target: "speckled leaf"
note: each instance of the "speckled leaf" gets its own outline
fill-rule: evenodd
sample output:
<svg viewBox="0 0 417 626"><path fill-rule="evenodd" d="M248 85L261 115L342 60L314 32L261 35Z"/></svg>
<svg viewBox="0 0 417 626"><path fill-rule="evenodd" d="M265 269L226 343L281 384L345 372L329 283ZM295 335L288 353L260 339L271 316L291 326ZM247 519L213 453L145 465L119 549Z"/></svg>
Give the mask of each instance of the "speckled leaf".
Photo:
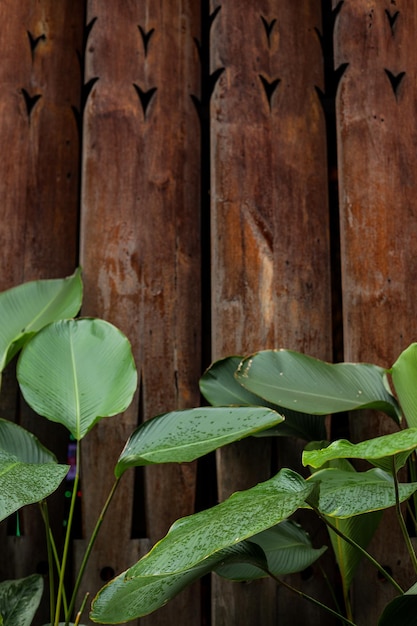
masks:
<svg viewBox="0 0 417 626"><path fill-rule="evenodd" d="M400 418L400 410L394 397L387 389L386 370L375 365L346 363L332 364L289 350L267 350L255 354L243 360L236 374L237 379L245 388L268 401L290 409L313 414L325 414L363 409L373 409L384 411L398 422Z"/></svg>
<svg viewBox="0 0 417 626"><path fill-rule="evenodd" d="M114 326L100 319L78 319L59 321L48 326L39 332L23 349L17 365L17 376L23 395L30 406L41 415L66 426L76 440L81 440L100 418L111 416L123 412L129 405L137 386L137 374L129 342L125 336Z"/></svg>
<svg viewBox="0 0 417 626"><path fill-rule="evenodd" d="M404 351L403 351L394 364L391 371L393 384L399 401L409 426L412 427L417 427L417 343L413 343Z"/></svg>
<svg viewBox="0 0 417 626"><path fill-rule="evenodd" d="M219 551L188 570L179 573L129 578L126 571L121 574L101 589L93 601L90 616L92 620L100 623L111 624L124 622L142 617L158 609L175 596L187 586L202 576L213 570L219 563L247 561L256 563L260 566L266 566L266 559L259 546L255 546L249 542L242 542L223 550Z"/></svg>
<svg viewBox="0 0 417 626"><path fill-rule="evenodd" d="M43 591L43 578L39 575L35 574L25 578L14 580L7 580L0 583L0 613L3 618L3 626L30 626L41 600Z"/></svg>
<svg viewBox="0 0 417 626"><path fill-rule="evenodd" d="M252 537L249 541L260 546L265 554L268 565L268 570L276 576L280 576L302 571L312 564L327 550L326 545L318 549L313 548L310 537L299 525L287 519L279 524ZM215 568L215 572L223 577L238 581L252 580L268 576L265 571L248 562L246 563L237 563L225 564Z"/></svg>
<svg viewBox="0 0 417 626"><path fill-rule="evenodd" d="M416 622L417 608L417 583L415 583L407 592L391 601L385 608L378 622L378 626L415 626Z"/></svg>
<svg viewBox="0 0 417 626"><path fill-rule="evenodd" d="M45 498L55 491L67 474L69 466L56 464L51 462L35 464L22 462L15 456L0 449L0 521L23 506L37 502Z"/></svg>
<svg viewBox="0 0 417 626"><path fill-rule="evenodd" d="M406 460L413 450L417 448L417 428L410 428L394 433L368 440L355 444L343 439L335 441L327 447L317 450L304 450L302 460L304 465L309 465L316 468L320 467L330 460L341 458L351 458L364 459L381 468L391 472L392 466L392 457L395 456L396 468L397 470L405 464Z"/></svg>
<svg viewBox="0 0 417 626"><path fill-rule="evenodd" d="M393 479L390 474L375 468L365 472L353 472L330 468L316 472L307 480L320 483L319 500L319 508L321 512L329 516L343 518L383 509L388 508L395 505L395 492ZM417 491L417 483L400 483L399 488L400 501L404 501Z"/></svg>
<svg viewBox="0 0 417 626"><path fill-rule="evenodd" d="M283 417L270 409L255 407L204 407L200 408L171 412L144 422L131 436L120 456L115 469L116 476L120 476L128 467L159 463L175 462L179 463L191 461L227 444L238 440L270 427L282 421Z"/></svg>
<svg viewBox="0 0 417 626"><path fill-rule="evenodd" d="M220 504L212 508L178 520L172 526L166 536L155 545L151 551L129 570L128 577L156 575L179 572L190 568L216 552L238 543L284 520L302 505L314 488L314 484L306 482L299 474L284 468L276 476L246 491L238 492Z"/></svg>
<svg viewBox="0 0 417 626"><path fill-rule="evenodd" d="M308 441L315 439L322 439L326 437L326 430L323 416L313 415L294 411L269 402L245 389L236 379L235 374L243 358L238 355L215 361L205 372L200 380L200 389L203 396L214 406L228 406L232 405L247 406L265 406L277 411L285 417L285 421L267 430L260 431L256 436L291 436L304 439Z"/></svg>
<svg viewBox="0 0 417 626"><path fill-rule="evenodd" d="M46 325L54 321L75 316L80 309L82 297L81 271L77 270L72 276L64 279L43 280L28 282L8 290L0 294L0 317L2 321L0 329L0 372L28 336L38 331Z"/></svg>

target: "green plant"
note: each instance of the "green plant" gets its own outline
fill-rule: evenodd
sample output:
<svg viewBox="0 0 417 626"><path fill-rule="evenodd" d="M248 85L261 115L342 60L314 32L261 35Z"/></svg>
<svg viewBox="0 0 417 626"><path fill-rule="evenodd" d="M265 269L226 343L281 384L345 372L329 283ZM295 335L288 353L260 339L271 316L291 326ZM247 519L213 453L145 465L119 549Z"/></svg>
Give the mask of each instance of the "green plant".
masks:
<svg viewBox="0 0 417 626"><path fill-rule="evenodd" d="M417 344L411 344L389 370L370 364L329 364L293 351L277 350L260 352L245 358L235 356L215 362L200 380L201 391L212 406L226 412L233 406L264 406L281 414L284 420L254 436L294 436L304 438L308 443L303 454L303 464L312 471L306 478L286 467L269 480L246 491L237 493L213 508L177 521L147 555L104 587L93 600L91 618L101 623L116 623L130 620L156 610L191 582L209 571L236 580L246 580L271 575L279 584L289 585L279 577L292 571L298 571L321 556L325 548L313 549L306 533L287 520L299 508L311 509L326 524L341 576L345 608L344 615L336 608L320 606L336 615L343 623L354 624L349 598L350 586L362 558L368 558L399 594L385 609L378 622L380 626L414 624L417 605L417 583L406 592L365 549L377 528L383 509L394 507L416 574L417 560L405 523L401 503L408 502L413 520L413 497L417 490L417 482L399 482L398 472L407 462L415 476L415 451L417 447ZM392 421L397 432L355 444L345 440L325 441L325 415L360 409L383 411ZM188 460L172 449L169 454L144 458L143 463ZM356 472L351 459L361 459L369 463L371 469ZM175 412L158 418L158 424L163 424L185 414ZM298 537L295 543L286 542L286 532ZM134 436L140 448L141 427ZM305 597L299 590L290 589ZM400 427L404 417L407 423Z"/></svg>
<svg viewBox="0 0 417 626"><path fill-rule="evenodd" d="M71 434L76 443L75 477L64 544L61 551L55 542L49 522L47 498L60 484L70 468L62 464L29 432L13 422L0 419L0 522L23 506L38 502L45 525L49 567L50 625L79 624L87 601L87 596L78 603L78 592L85 568L106 511L125 471L136 465L172 460L177 462L190 461L225 444L272 427L282 421L282 416L269 408L249 407L191 409L151 420L140 427L129 440L116 465L114 483L101 511L97 511L97 521L72 589L65 589L65 582L77 489L80 476L80 443L99 420L122 413L130 403L137 386L137 374L129 342L119 330L104 320L89 318L73 319L80 309L82 298L81 275L79 269L68 279L35 281L21 285L0 294L0 373L20 350L16 368L19 387L28 405L39 415L63 425ZM27 626L31 624L42 595L43 579L36 574L23 579L3 581L0 585L0 625L5 626ZM233 551L237 554L243 549L239 547Z"/></svg>

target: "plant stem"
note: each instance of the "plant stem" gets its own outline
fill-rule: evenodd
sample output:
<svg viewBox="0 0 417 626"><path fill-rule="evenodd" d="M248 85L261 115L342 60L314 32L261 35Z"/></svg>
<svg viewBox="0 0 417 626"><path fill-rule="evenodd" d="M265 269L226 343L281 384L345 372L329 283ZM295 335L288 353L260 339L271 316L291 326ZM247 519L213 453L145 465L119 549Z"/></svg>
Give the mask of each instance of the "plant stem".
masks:
<svg viewBox="0 0 417 626"><path fill-rule="evenodd" d="M48 509L46 501L42 500L39 504L41 513L43 520L45 528L46 534L46 540L48 563L49 578L50 612L50 621L52 626L54 617L55 599L54 577L53 560L53 553L51 537L51 531L50 526Z"/></svg>
<svg viewBox="0 0 417 626"><path fill-rule="evenodd" d="M286 588L304 599L312 603L326 611L339 619L344 623L352 626L356 626L354 622L340 614L311 596L308 595L284 581L275 576L273 573L268 570L265 570L268 574L271 577L279 584L283 585Z"/></svg>
<svg viewBox="0 0 417 626"><path fill-rule="evenodd" d="M66 616L66 626L67 626L75 606L76 598L90 555L104 518L118 485L120 480L120 477L115 480L105 503L99 516L89 541L85 552L83 558L77 577Z"/></svg>
<svg viewBox="0 0 417 626"><path fill-rule="evenodd" d="M61 569L59 577L59 584L58 588L55 612L55 619L54 626L59 626L59 621L62 599L64 592L64 581L66 565L68 556L72 525L79 481L80 444L79 440L77 440L76 453L76 461L74 482L67 525L62 559L61 564Z"/></svg>
<svg viewBox="0 0 417 626"><path fill-rule="evenodd" d="M343 539L353 547L359 550L372 564L381 574L384 578L393 585L399 594L404 595L404 590L400 586L380 564L361 546L349 537L342 532L325 517L316 507L309 503L309 504L314 511L326 525L330 528L339 536Z"/></svg>
<svg viewBox="0 0 417 626"><path fill-rule="evenodd" d="M415 552L410 538L408 533L403 515L401 509L401 505L400 501L399 494L398 478L395 465L395 454L392 458L392 465L393 463L392 473L394 482L395 494L395 500L396 502L395 507L399 524L411 559L415 571L417 574L417 560Z"/></svg>
<svg viewBox="0 0 417 626"><path fill-rule="evenodd" d="M75 619L74 626L78 626L80 620L86 604L87 600L89 596L89 592L88 591L85 595L82 603Z"/></svg>

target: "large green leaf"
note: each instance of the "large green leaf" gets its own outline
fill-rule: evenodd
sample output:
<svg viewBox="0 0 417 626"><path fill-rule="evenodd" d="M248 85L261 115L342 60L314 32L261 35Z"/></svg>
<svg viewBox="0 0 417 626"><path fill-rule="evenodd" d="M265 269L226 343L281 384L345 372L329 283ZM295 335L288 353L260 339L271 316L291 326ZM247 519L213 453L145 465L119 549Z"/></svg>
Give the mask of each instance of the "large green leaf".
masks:
<svg viewBox="0 0 417 626"><path fill-rule="evenodd" d="M391 601L385 608L378 622L378 626L416 626L417 620L417 583L415 583L407 592Z"/></svg>
<svg viewBox="0 0 417 626"><path fill-rule="evenodd" d="M0 418L0 449L8 453L17 457L21 461L25 463L55 463L56 459L55 455L44 447L34 435L17 424Z"/></svg>
<svg viewBox="0 0 417 626"><path fill-rule="evenodd" d="M314 489L314 484L306 482L299 474L288 469L283 469L276 476L248 490L235 493L225 501L212 508L178 520L172 526L167 535L154 546L152 550L129 570L128 577L165 574L179 572L192 567L216 552L246 539L284 520L302 505Z"/></svg>
<svg viewBox="0 0 417 626"><path fill-rule="evenodd" d="M235 374L244 356L232 356L215 362L207 369L200 380L200 389L203 396L214 406L228 406L232 405L247 406L266 406L284 415L285 421L270 429L262 431L256 436L292 436L309 440L326 438L326 430L323 416L301 413L269 402L245 389L236 379Z"/></svg>
<svg viewBox="0 0 417 626"><path fill-rule="evenodd" d="M43 591L43 578L39 575L35 574L25 578L14 580L7 580L0 583L0 614L3 619L3 626L30 626L41 600Z"/></svg>
<svg viewBox="0 0 417 626"><path fill-rule="evenodd" d="M69 469L68 465L60 465L50 462L37 464L22 462L17 457L0 449L0 521L23 506L37 502L45 498L55 491L66 475Z"/></svg>
<svg viewBox="0 0 417 626"><path fill-rule="evenodd" d="M276 576L280 576L302 571L308 567L314 562L326 551L327 547L313 548L310 537L307 532L303 530L301 526L290 520L284 520L283 522L252 537L250 541L260 546L265 554L268 566L268 571ZM269 575L263 570L247 561L246 563L233 563L223 564L215 568L215 572L221 576L234 580L240 581L251 580L264 577Z"/></svg>
<svg viewBox="0 0 417 626"><path fill-rule="evenodd" d="M205 407L171 412L146 421L132 434L120 456L115 470L116 476L120 476L128 467L158 463L176 462L178 463L191 461L229 443L254 434L259 431L272 426L282 421L283 417L274 411L265 408L251 407Z"/></svg>
<svg viewBox="0 0 417 626"><path fill-rule="evenodd" d="M357 409L373 409L384 411L398 422L400 418L400 410L394 396L387 391L386 370L375 365L346 363L332 364L289 350L267 350L255 354L243 360L236 374L237 380L248 390L275 404L299 411L314 414L325 414L349 411Z"/></svg>
<svg viewBox="0 0 417 626"><path fill-rule="evenodd" d="M404 351L403 351L394 364L391 371L393 384L399 401L409 426L412 427L417 427L417 343L413 343Z"/></svg>
<svg viewBox="0 0 417 626"><path fill-rule="evenodd" d="M380 469L375 468L365 472L353 472L332 468L328 468L314 473L308 480L320 484L318 508L322 513L332 517L343 518L383 509L396 505L394 482L391 475ZM408 499L411 495L417 491L417 483L402 483L398 484L399 496L401 502Z"/></svg>
<svg viewBox="0 0 417 626"><path fill-rule="evenodd" d="M80 309L82 297L81 271L79 269L71 276L64 279L43 280L28 282L8 290L0 294L0 372L12 357L27 337L38 331L46 325L56 320L75 316Z"/></svg>
<svg viewBox="0 0 417 626"><path fill-rule="evenodd" d="M327 447L317 450L304 450L302 460L304 465L309 465L315 468L322 467L325 463L334 459L349 458L364 459L379 467L388 471L392 470L392 457L395 457L396 469L398 469L404 465L408 457L417 446L417 428L409 428L401 431L368 440L355 444L343 439L335 441Z"/></svg>
<svg viewBox="0 0 417 626"><path fill-rule="evenodd" d="M266 559L259 546L255 546L249 542L242 542L234 546L231 546L212 555L193 567L185 571L172 574L164 574L157 576L141 576L133 578L128 577L128 571L121 574L101 589L93 601L90 617L93 621L106 624L120 623L139 618L152 612L164 605L187 586L202 576L210 572L220 563L247 561L266 567Z"/></svg>
<svg viewBox="0 0 417 626"><path fill-rule="evenodd" d="M37 413L66 426L76 440L80 440L100 418L114 415L124 411L129 405L137 386L137 374L129 342L125 336L115 327L107 322L97 319L80 319L76 320L64 320L51 324L39 332L23 349L17 365L17 376L23 394L27 402Z"/></svg>

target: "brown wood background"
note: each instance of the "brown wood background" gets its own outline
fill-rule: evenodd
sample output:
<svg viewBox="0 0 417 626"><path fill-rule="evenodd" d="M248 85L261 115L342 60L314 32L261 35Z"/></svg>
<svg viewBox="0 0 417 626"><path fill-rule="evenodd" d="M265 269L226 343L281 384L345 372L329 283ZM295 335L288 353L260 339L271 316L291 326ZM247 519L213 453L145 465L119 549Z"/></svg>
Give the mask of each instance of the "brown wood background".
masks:
<svg viewBox="0 0 417 626"><path fill-rule="evenodd" d="M417 232L416 147L417 8L405 0L307 0L303 2L260 0L184 0L138 1L0 0L0 66L0 211L1 290L30 279L69 275L78 263L83 264L85 291L83 314L102 316L120 327L132 342L141 383L133 405L122 417L102 423L83 444L81 528L73 543L75 565L112 482L112 466L131 431L141 421L166 410L199 404L198 379L210 359L264 348L287 347L323 358L369 361L388 366L417 335L414 311L417 269L413 246ZM250 441L224 449L211 461L180 467L155 467L127 476L105 523L83 587L94 592L110 572L125 569L165 533L175 519L268 477L276 465L299 464L300 444ZM139 623L156 626L180 623L202 626L270 626L277 623L335 624L323 613L267 582L239 586L213 578L180 595L173 603ZM15 520L0 526L0 580L45 570L43 531L35 506L20 513L22 536L16 537ZM1 402L2 416L20 420L65 459L67 434L34 418L18 399L11 371L6 373ZM361 626L373 625L392 591L364 566L353 593L355 620ZM388 514L372 550L405 586L413 581L402 545L393 542L393 522ZM350 437L357 439L387 432L391 424L377 417L363 416L350 421ZM308 573L290 579L307 593L329 600L318 566ZM60 491L52 501L58 533L64 513L64 497ZM327 540L309 519L315 545ZM47 622L46 602L35 626ZM337 579L328 563L330 579Z"/></svg>

